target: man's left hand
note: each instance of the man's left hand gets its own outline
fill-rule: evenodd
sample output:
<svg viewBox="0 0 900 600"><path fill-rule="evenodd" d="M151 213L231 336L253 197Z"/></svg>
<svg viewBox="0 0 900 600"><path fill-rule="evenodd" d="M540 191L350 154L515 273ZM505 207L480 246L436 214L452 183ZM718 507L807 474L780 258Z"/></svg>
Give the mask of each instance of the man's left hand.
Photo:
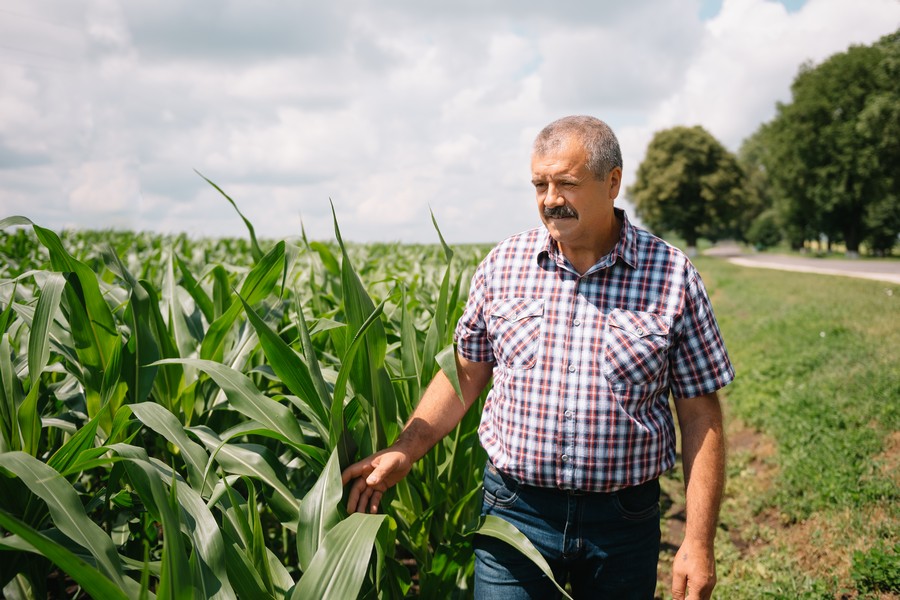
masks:
<svg viewBox="0 0 900 600"><path fill-rule="evenodd" d="M708 600L716 583L716 574L715 559L713 549L705 544L692 542L685 540L675 556L673 566L672 595L675 600Z"/></svg>

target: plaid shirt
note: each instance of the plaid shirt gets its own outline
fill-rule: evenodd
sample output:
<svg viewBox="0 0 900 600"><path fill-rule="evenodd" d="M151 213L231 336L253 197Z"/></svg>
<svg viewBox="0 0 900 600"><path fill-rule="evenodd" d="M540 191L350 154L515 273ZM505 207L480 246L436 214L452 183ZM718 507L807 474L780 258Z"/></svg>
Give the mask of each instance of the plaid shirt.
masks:
<svg viewBox="0 0 900 600"><path fill-rule="evenodd" d="M615 211L624 222L620 238L613 250L581 276L571 265L543 226L504 240L488 254L473 276L470 297L455 334L459 355L470 361L495 362L492 388L487 397L479 429L480 439L494 465L524 483L537 486L604 493L650 480L672 467L675 461L675 432L668 394L685 399L713 392L729 383L735 377L705 289L695 268L681 251L629 223L622 210Z"/></svg>

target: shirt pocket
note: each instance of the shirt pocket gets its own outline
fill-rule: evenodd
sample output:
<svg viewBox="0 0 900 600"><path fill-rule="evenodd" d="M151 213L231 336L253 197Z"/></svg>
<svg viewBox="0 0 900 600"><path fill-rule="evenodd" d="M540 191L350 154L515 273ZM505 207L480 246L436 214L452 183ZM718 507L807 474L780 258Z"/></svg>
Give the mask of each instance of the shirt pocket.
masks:
<svg viewBox="0 0 900 600"><path fill-rule="evenodd" d="M489 312L489 324L490 336L493 341L495 354L499 362L511 369L532 369L536 364L540 341L544 307L544 300L538 299L509 298L494 302Z"/></svg>
<svg viewBox="0 0 900 600"><path fill-rule="evenodd" d="M608 323L604 333L603 372L608 380L638 385L655 382L666 367L669 344L669 324L665 318L653 313L615 309L608 315Z"/></svg>

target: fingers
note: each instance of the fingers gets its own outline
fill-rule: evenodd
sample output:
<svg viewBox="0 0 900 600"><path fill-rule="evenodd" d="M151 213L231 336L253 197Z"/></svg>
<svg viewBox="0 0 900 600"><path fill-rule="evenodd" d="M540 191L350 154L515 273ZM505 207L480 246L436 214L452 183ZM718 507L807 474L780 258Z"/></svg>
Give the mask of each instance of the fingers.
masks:
<svg viewBox="0 0 900 600"><path fill-rule="evenodd" d="M371 485L364 479L358 478L354 482L350 490L347 505L347 509L349 513L359 512L376 514L384 491L383 486L375 487Z"/></svg>
<svg viewBox="0 0 900 600"><path fill-rule="evenodd" d="M368 475L373 469L371 458L349 465L342 473L342 485L345 485L354 479Z"/></svg>
<svg viewBox="0 0 900 600"><path fill-rule="evenodd" d="M352 481L347 503L348 512L376 513L381 500L387 489L397 483L409 470L408 461L402 453L386 451L382 451L345 469L342 474L342 481L344 485Z"/></svg>
<svg viewBox="0 0 900 600"><path fill-rule="evenodd" d="M360 512L364 513L369 512L376 513L384 490L376 489L375 486L379 484L382 479L381 471L390 470L382 466L376 469L371 458L352 465L342 472L342 481L344 485L353 480L353 484L350 489L347 504L348 513Z"/></svg>
<svg viewBox="0 0 900 600"><path fill-rule="evenodd" d="M686 584L686 578L675 575L673 577L671 593L672 593L673 600L685 600Z"/></svg>

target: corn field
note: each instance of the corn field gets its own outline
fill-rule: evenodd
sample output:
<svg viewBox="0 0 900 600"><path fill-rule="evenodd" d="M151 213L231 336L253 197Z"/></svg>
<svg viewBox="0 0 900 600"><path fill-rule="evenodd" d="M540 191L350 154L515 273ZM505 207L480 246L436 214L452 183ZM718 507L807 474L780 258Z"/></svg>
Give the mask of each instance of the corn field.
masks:
<svg viewBox="0 0 900 600"><path fill-rule="evenodd" d="M0 220L0 590L5 598L337 598L470 597L474 533L497 536L542 562L515 529L492 518L480 519L480 480L485 457L477 439L478 406L385 498L382 515L346 514L340 477L341 468L393 441L439 367L455 378L452 332L465 300L469 278L486 248L448 248L434 223L439 246L345 245L335 219L336 244L299 239L260 243L246 218L249 240L209 240L120 232L54 232L19 216Z"/></svg>

